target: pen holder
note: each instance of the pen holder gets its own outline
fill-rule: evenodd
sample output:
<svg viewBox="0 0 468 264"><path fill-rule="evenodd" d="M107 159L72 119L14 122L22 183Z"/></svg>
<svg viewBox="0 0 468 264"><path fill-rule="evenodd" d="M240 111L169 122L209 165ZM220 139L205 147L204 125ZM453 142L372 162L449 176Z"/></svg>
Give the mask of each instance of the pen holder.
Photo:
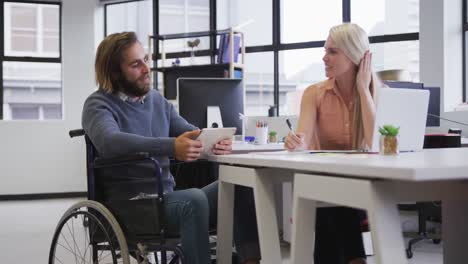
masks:
<svg viewBox="0 0 468 264"><path fill-rule="evenodd" d="M267 144L268 144L268 127L266 126L264 127L256 127L255 132L255 143L260 145Z"/></svg>

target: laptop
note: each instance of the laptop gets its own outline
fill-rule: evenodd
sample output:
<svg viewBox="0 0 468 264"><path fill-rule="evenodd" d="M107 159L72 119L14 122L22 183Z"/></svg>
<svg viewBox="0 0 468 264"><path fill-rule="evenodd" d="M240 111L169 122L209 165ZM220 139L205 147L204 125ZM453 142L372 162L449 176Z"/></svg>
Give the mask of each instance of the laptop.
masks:
<svg viewBox="0 0 468 264"><path fill-rule="evenodd" d="M380 137L379 128L387 124L395 125L400 127L399 134L399 149L401 152L416 151L421 151L423 148L429 101L429 91L420 89L400 89L384 88L379 90L378 89L375 122L374 126L373 141L371 152L379 152L379 141Z"/></svg>

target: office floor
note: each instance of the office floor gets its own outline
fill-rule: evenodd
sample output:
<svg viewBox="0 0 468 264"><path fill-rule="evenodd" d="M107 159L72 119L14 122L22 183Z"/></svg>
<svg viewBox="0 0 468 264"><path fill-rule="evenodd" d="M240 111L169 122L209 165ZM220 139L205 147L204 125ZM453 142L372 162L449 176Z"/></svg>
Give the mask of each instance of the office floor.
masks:
<svg viewBox="0 0 468 264"><path fill-rule="evenodd" d="M21 201L7 202L0 202L0 210L1 214L0 223L0 263L12 264L29 263L47 263L49 247L53 232L58 221L67 208L80 199L57 199L55 200ZM421 242L415 246L413 259L408 262L411 264L438 264L443 263L442 258L442 247L428 242ZM284 259L283 264L289 264L289 247L282 248ZM369 264L376 263L371 256L369 260Z"/></svg>

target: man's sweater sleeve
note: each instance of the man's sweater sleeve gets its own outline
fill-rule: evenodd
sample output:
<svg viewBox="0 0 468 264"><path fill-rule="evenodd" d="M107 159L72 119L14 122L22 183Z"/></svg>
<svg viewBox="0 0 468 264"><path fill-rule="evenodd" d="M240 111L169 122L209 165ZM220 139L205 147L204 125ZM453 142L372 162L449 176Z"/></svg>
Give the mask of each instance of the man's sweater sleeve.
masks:
<svg viewBox="0 0 468 264"><path fill-rule="evenodd" d="M140 152L149 152L157 156L170 156L174 155L175 147L175 138L171 137L161 137L157 138L141 136L136 134L126 133L121 131L117 122L113 115L110 107L102 100L98 98L88 98L84 106L82 124L83 128L93 143L101 157L111 157Z"/></svg>

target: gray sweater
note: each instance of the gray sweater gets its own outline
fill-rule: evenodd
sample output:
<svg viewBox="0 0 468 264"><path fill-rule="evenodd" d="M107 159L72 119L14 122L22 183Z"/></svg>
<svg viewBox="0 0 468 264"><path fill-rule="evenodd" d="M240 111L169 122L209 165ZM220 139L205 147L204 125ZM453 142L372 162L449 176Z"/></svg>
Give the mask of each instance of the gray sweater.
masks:
<svg viewBox="0 0 468 264"><path fill-rule="evenodd" d="M164 192L172 192L175 185L174 180L169 170L169 157L174 157L175 145L175 138L183 133L197 128L178 115L173 106L155 90L151 90L141 102L125 101L116 94L108 94L99 90L89 96L84 105L82 120L82 125L101 157L111 157L140 152L150 152L160 163L162 170ZM112 174L112 181L107 195L123 197L127 198L140 192L155 193L154 180L148 165L140 165L124 171L120 168Z"/></svg>

